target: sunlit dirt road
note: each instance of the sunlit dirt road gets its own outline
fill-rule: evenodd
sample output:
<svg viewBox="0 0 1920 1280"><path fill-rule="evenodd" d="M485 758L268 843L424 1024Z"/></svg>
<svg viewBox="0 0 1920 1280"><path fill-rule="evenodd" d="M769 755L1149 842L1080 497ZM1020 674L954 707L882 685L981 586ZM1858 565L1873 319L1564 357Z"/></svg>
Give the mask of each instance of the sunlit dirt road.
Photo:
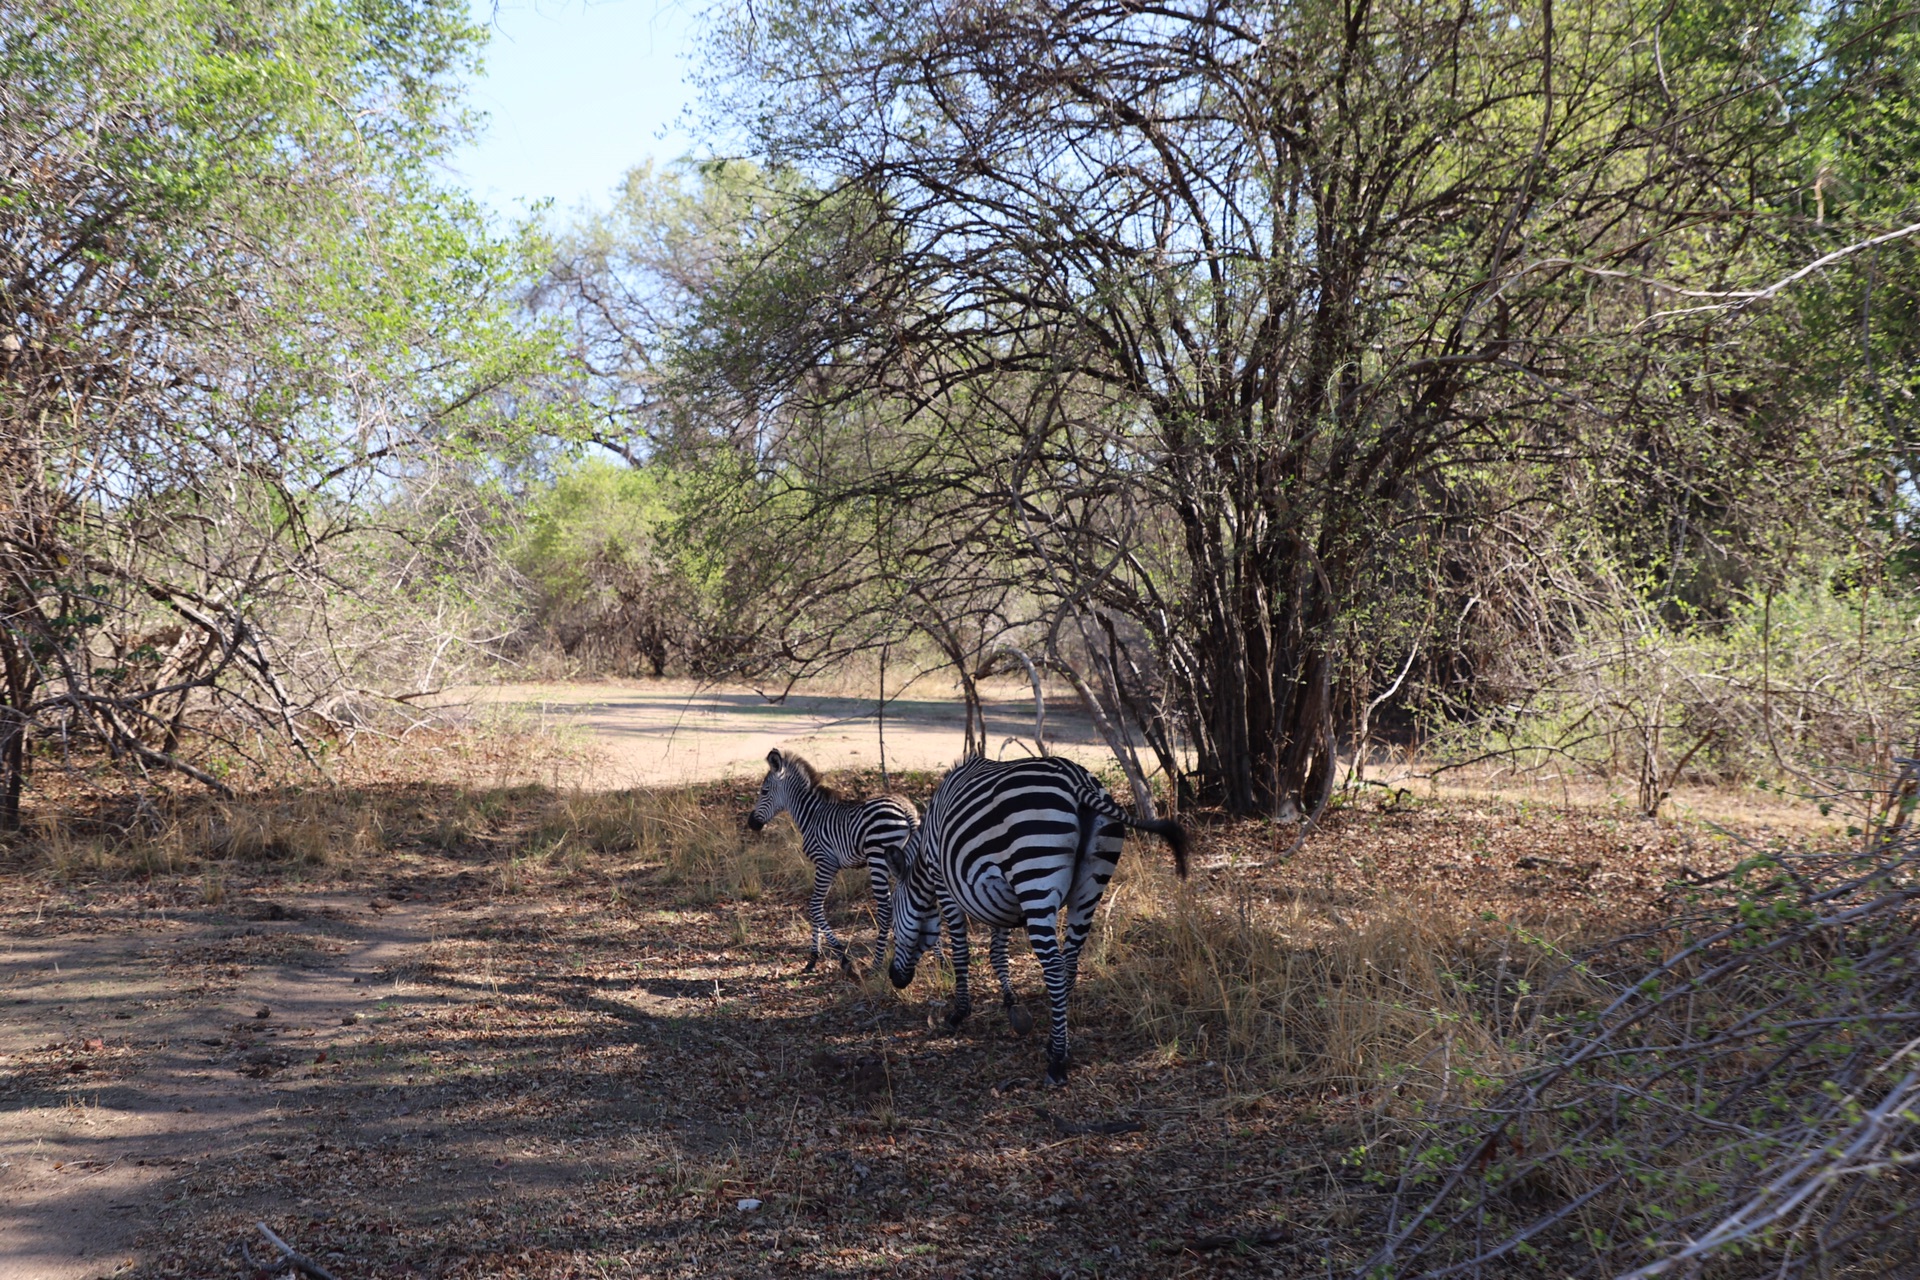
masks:
<svg viewBox="0 0 1920 1280"><path fill-rule="evenodd" d="M449 704L470 706L474 712L523 716L535 727L578 730L598 749L579 784L607 788L702 781L756 772L772 747L797 752L824 769L876 768L883 762L891 769L941 770L958 760L964 745L964 711L958 697L910 696L889 700L882 726L875 700L794 692L777 703L752 690L735 686L704 686L681 680L510 684L461 691ZM1009 684L988 689L986 707L989 753L1008 759L1034 752L1034 703L1029 687ZM1047 732L1049 749L1096 767L1112 758L1079 705L1048 697Z"/></svg>

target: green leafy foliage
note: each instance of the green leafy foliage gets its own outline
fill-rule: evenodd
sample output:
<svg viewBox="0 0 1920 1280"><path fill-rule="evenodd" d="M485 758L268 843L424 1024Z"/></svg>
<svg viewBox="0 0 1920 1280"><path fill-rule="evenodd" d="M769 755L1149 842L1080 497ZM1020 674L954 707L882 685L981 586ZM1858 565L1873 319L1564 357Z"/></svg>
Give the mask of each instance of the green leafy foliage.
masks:
<svg viewBox="0 0 1920 1280"><path fill-rule="evenodd" d="M569 464L530 493L510 556L535 590L537 625L552 636L569 658L595 661L624 670L643 661L651 675L663 675L670 661L682 666L701 652L691 641L703 613L700 578L666 538L677 515L677 480L665 466L631 467L596 458Z"/></svg>
<svg viewBox="0 0 1920 1280"><path fill-rule="evenodd" d="M464 126L457 92L482 37L459 5L437 0L344 0L314 4L223 0L102 0L12 7L0 14L0 166L12 176L0 197L0 805L0 827L15 823L33 735L104 745L138 772L160 768L218 782L181 752L187 726L220 726L231 750L264 731L285 742L301 710L322 713L363 638L331 628L333 600L374 588L333 554L409 487L429 486L445 466L524 451L537 433L568 430L566 398L523 396L559 369L554 341L517 315L516 294L539 240L487 232L477 207L438 178L435 166ZM49 660L45 646L58 637L64 653L95 658Z"/></svg>
<svg viewBox="0 0 1920 1280"><path fill-rule="evenodd" d="M941 583L991 583L1035 603L1045 634L1109 635L1108 656L1086 659L1175 771L1169 724L1191 745L1199 790L1242 812L1298 813L1325 801L1339 713L1362 722L1425 648L1412 690L1429 694L1483 673L1443 649L1448 619L1506 610L1571 654L1585 601L1509 587L1531 556L1593 539L1664 628L1715 620L1786 585L1811 547L1830 554L1877 519L1886 529L1855 550L1875 581L1901 571L1913 500L1896 428L1846 409L1863 394L1835 307L1775 284L1825 253L1856 274L1882 259L1846 247L1891 229L1892 191L1876 216L1827 193L1818 156L1845 154L1832 173L1898 172L1912 16L1898 10L1615 4L1531 11L1403 5L955 7L931 1L902 7L738 6L722 11L711 40L724 111L768 159L810 178L770 192L669 351L687 420L749 458L742 472L805 474L817 541L846 545L835 525L874 496L941 513L988 552ZM834 471L878 433L877 464ZM850 571L843 622L868 616ZM1899 364L1897 323L1874 337ZM1867 290L1889 309L1903 285Z"/></svg>

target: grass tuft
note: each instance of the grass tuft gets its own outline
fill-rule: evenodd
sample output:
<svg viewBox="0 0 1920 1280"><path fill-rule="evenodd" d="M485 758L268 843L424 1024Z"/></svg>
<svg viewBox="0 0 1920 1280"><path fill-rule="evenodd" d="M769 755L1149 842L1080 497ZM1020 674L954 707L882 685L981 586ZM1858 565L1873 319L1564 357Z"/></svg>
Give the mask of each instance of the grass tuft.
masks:
<svg viewBox="0 0 1920 1280"><path fill-rule="evenodd" d="M1503 1075L1518 1064L1510 1046L1551 974L1564 969L1564 953L1557 946L1441 902L1386 896L1342 910L1308 892L1254 900L1251 889L1182 885L1150 856L1125 858L1098 916L1084 959L1082 991L1091 999L1125 1011L1167 1061L1190 1056L1220 1061L1249 1076L1292 1088L1309 1086L1389 1100L1452 1094Z"/></svg>

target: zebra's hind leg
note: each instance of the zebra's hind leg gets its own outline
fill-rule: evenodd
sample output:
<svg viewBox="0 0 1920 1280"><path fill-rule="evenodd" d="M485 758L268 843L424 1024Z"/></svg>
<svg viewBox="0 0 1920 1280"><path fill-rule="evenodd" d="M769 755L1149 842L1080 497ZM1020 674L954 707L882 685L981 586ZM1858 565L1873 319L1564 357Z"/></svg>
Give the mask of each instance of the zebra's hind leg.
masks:
<svg viewBox="0 0 1920 1280"><path fill-rule="evenodd" d="M1089 935L1094 916L1121 853L1125 834L1124 826L1111 822L1096 835L1076 874L1064 916L1063 958L1065 963L1066 985L1070 994L1076 983L1081 952Z"/></svg>
<svg viewBox="0 0 1920 1280"><path fill-rule="evenodd" d="M821 944L823 936L835 953L844 971L852 972L852 963L846 948L828 924L825 912L825 904L837 873L836 869L823 863L817 863L814 885L804 910L805 916L812 928L812 944L811 955L803 973L810 973L815 970L821 957Z"/></svg>
<svg viewBox="0 0 1920 1280"><path fill-rule="evenodd" d="M1018 1002L1011 982L1008 950L1009 930L996 926L991 933L990 952L992 964L1002 992L1003 1004L1012 1033L1025 1036L1033 1030L1033 1017Z"/></svg>
<svg viewBox="0 0 1920 1280"><path fill-rule="evenodd" d="M1059 944L1059 926L1056 912L1030 912L1025 920L1028 939L1043 972L1049 1002L1050 1024L1047 1067L1044 1082L1045 1086L1056 1087L1066 1085L1070 1063L1067 1015L1069 989L1066 961Z"/></svg>

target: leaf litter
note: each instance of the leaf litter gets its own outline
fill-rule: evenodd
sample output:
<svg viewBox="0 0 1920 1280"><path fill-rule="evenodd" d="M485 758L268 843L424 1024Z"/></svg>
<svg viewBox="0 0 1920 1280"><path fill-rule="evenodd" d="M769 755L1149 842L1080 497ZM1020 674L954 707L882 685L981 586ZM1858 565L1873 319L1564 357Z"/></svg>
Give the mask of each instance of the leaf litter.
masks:
<svg viewBox="0 0 1920 1280"><path fill-rule="evenodd" d="M992 998L956 1033L928 1023L928 1005L951 996L942 971L898 996L879 972L801 974L806 936L796 908L805 865L787 848L788 878L696 884L655 846L544 860L532 846L551 825L552 794L523 787L481 810L464 842L424 831L409 842L401 819L381 860L339 864L318 880L252 867L225 915L194 912L188 879L52 885L28 875L6 877L0 921L43 939L138 933L180 999L218 1000L263 965L337 965L358 931L394 912L412 912L426 938L393 963L352 978L368 997L354 1014L328 1017L325 1045L298 1051L246 1007L209 1057L270 1091L283 1120L274 1133L175 1168L139 1242L141 1276L219 1275L234 1241L264 1221L339 1276L834 1275L1016 1276L1317 1273L1360 1257L1379 1230L1380 1197L1351 1156L1381 1082L1328 1077L1159 1035L1117 997L1125 987L1090 977L1073 1006L1076 1073L1067 1091L1042 1093L1039 1039L1015 1036ZM1736 850L1722 834L1588 810L1474 800L1337 812L1293 858L1279 863L1267 824L1212 822L1198 826L1196 895L1224 905L1288 903L1346 929L1390 898L1531 923L1614 930L1662 911L1680 874L1726 865ZM0 1102L72 1100L105 1071L142 1092L141 1048L93 1036L7 1051ZM738 828L750 794L721 785L698 792L698 813L746 855L764 859ZM836 927L860 949L873 929L854 885L835 896ZM1033 1011L1045 1010L1036 965L1021 951L1015 980ZM1144 873L1132 893L1173 892ZM169 904L171 926L154 926L155 902Z"/></svg>

